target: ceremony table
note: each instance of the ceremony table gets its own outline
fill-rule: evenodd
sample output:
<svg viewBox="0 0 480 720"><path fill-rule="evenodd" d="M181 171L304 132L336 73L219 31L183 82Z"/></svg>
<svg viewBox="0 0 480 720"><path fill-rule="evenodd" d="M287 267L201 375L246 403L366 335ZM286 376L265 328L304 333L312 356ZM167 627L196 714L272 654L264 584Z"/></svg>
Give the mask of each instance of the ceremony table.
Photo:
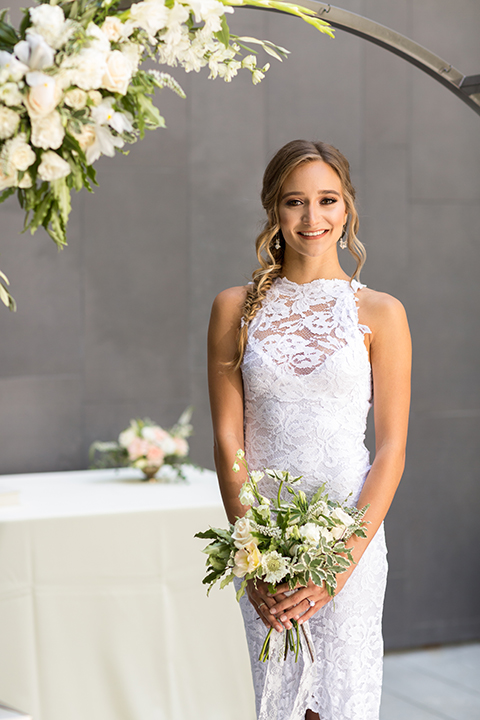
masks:
<svg viewBox="0 0 480 720"><path fill-rule="evenodd" d="M253 720L254 714L253 692L241 617L232 586L222 591L214 587L208 599L202 582L206 556L200 552L207 542L193 538L194 533L212 526L227 525L214 473L186 467L188 482L162 483L140 482L141 472L129 469L0 476L0 489L19 491L19 504L0 508L0 702L16 707L37 720Z"/></svg>

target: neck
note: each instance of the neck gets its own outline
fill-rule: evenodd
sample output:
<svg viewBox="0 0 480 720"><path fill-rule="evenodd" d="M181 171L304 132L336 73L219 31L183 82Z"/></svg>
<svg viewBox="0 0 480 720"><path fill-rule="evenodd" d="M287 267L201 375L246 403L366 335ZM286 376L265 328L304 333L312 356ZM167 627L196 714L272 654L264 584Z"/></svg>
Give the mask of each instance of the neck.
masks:
<svg viewBox="0 0 480 720"><path fill-rule="evenodd" d="M287 251L282 266L281 275L286 278L298 284L308 283L317 279L343 279L348 280L349 276L344 272L338 260L338 257L326 259L322 258L313 258L302 256L289 257Z"/></svg>

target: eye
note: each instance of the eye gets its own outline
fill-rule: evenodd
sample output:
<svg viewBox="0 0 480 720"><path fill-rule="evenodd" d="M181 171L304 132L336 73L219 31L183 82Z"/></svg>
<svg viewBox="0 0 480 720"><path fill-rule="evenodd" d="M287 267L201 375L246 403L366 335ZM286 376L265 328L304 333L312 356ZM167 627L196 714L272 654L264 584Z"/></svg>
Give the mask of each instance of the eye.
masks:
<svg viewBox="0 0 480 720"><path fill-rule="evenodd" d="M294 207L302 204L300 199L290 199L286 201L286 205L292 207Z"/></svg>
<svg viewBox="0 0 480 720"><path fill-rule="evenodd" d="M326 197L322 199L321 203L324 204L328 205L333 204L337 202L337 198L333 197Z"/></svg>

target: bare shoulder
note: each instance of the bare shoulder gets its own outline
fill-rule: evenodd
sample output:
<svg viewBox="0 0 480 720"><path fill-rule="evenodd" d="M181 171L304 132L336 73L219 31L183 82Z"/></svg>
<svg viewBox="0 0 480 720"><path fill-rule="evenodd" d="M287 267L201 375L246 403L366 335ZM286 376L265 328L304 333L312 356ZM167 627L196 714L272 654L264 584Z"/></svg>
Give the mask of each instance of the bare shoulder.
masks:
<svg viewBox="0 0 480 720"><path fill-rule="evenodd" d="M373 290L369 288L363 288L357 293L359 312L359 319L361 323L369 326L374 334L392 329L408 328L406 313L403 304L396 298L386 293Z"/></svg>
<svg viewBox="0 0 480 720"><path fill-rule="evenodd" d="M211 315L211 324L219 325L225 328L233 326L238 327L242 316L243 307L247 293L248 286L236 286L224 290L217 295L213 303Z"/></svg>

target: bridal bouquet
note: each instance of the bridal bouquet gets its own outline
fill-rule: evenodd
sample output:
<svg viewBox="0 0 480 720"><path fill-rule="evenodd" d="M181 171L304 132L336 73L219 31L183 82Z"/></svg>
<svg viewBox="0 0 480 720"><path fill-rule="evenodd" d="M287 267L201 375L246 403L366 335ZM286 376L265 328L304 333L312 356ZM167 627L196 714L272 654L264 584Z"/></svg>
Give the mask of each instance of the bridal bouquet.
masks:
<svg viewBox="0 0 480 720"><path fill-rule="evenodd" d="M24 17L18 30L5 20L6 10L0 13L0 203L15 192L26 215L24 231L28 229L33 233L42 225L60 248L65 245L71 190L91 189L96 180L92 164L102 155L111 156L144 136L145 130L165 126L164 120L151 100L155 90L167 87L184 98L183 90L169 74L154 69L144 70L141 64L149 58L167 66L181 65L187 73L209 67L210 78L220 77L229 82L242 68L251 73L254 84L261 81L269 65L259 66L252 45L259 45L270 55L280 60L289 52L271 42L231 35L225 14L234 12L231 6L247 4L244 0L143 0L121 10L120 0L51 0L24 10ZM311 10L277 0L248 0L248 5L278 9L297 16L333 37L332 29ZM15 303L8 291L8 279L0 272L0 300L15 310Z"/></svg>
<svg viewBox="0 0 480 720"><path fill-rule="evenodd" d="M239 471L238 459L246 466L248 478L240 490L240 503L250 506L245 515L227 530L215 528L197 533L196 537L212 540L203 552L207 554L207 574L203 581L210 589L217 581L223 589L236 577L241 578L242 583L237 593L237 601L244 595L248 579L260 579L270 584L270 591L274 592L276 584L287 583L292 591L299 586L306 586L311 579L318 586L323 584L330 596L334 595L337 583L336 575L347 570L354 561L346 542L353 535L366 538L364 516L369 506L359 509L331 500L322 485L309 502L303 491L295 488L301 477L291 477L287 471L264 469L266 475L278 482L278 493L271 501L259 492L258 483L265 474L260 471L249 472L243 451L239 449L233 469ZM298 622L292 621L293 628L286 633L284 653L293 650L297 661L300 647ZM262 649L259 660L265 661L269 658L270 629ZM292 498L289 503L281 498L284 486Z"/></svg>
<svg viewBox="0 0 480 720"><path fill-rule="evenodd" d="M119 435L118 442L94 442L90 448L90 456L93 462L96 450L101 454L102 458L95 463L93 467L110 467L127 466L141 469L147 479L152 479L163 465L170 465L175 467L178 476L185 479L180 465L185 462L189 452L189 446L186 438L192 434L193 429L190 423L192 408L187 408L174 426L168 431L155 424L149 418L131 420L130 426Z"/></svg>

